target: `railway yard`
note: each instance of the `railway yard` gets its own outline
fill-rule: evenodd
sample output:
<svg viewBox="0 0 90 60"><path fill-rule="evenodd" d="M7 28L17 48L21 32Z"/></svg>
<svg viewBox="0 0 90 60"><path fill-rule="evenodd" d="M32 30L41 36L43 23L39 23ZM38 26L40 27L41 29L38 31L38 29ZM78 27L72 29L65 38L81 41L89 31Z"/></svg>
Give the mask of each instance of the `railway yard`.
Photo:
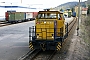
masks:
<svg viewBox="0 0 90 60"><path fill-rule="evenodd" d="M77 23L76 21L69 33L69 36L68 37L63 44L63 45L60 51L42 51L38 50L40 51L35 50L31 50L27 47L29 47L29 42L28 44L29 38L29 32L28 34L29 30L29 27L33 26L35 23L34 21L29 21L27 22L21 23L9 25L4 26L0 27L0 60L73 60L71 59L76 60L89 60L90 58L88 56L88 52L89 52L87 48L84 44L84 42L83 42L81 37L79 36L77 36L77 31L76 29ZM76 18L74 20L73 18L68 18L69 22L70 20L71 19L72 19L71 22L72 20L77 21Z"/></svg>
<svg viewBox="0 0 90 60"><path fill-rule="evenodd" d="M0 60L90 60L90 28L87 27L90 27L90 15L80 14L79 8L78 8L74 6L74 8L61 8L61 11L59 7L57 8L59 9L55 8L44 9L41 11L37 9L39 11L29 10L29 8L24 12L19 11L19 8L21 9L22 7L18 7L18 10L10 10L5 11L4 17L6 17L2 19L1 17L0 22ZM11 8L10 5L9 8ZM30 5L29 7L31 8ZM79 5L78 7L80 7ZM25 8L24 6L23 8Z"/></svg>
<svg viewBox="0 0 90 60"><path fill-rule="evenodd" d="M53 0L37 0L39 1L33 0L34 1L28 0L14 0L16 1L8 0L9 1L4 0L0 0L0 60L90 60L90 1L88 0L80 0L72 1L68 0L63 1L57 0L59 1Z"/></svg>

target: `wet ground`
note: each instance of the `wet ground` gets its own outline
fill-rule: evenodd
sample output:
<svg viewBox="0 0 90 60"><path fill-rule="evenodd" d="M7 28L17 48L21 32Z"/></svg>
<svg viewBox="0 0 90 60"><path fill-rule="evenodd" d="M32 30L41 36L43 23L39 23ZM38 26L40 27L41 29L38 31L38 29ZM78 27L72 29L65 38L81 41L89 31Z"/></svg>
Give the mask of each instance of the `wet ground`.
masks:
<svg viewBox="0 0 90 60"><path fill-rule="evenodd" d="M29 30L29 27L33 25L34 23L35 22L31 21L29 22L28 22L17 24L12 25L8 26L0 27L0 60L17 60L17 59L25 54L30 50L28 46L29 46L28 41L29 43L29 37L28 39L29 35L29 32L28 34Z"/></svg>

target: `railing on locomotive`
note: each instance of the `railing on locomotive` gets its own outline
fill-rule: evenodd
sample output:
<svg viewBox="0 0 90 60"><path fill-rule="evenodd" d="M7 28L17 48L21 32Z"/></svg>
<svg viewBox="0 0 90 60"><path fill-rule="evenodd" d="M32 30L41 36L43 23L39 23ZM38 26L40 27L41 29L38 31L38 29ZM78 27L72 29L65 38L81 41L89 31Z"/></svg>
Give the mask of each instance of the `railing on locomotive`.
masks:
<svg viewBox="0 0 90 60"><path fill-rule="evenodd" d="M35 29L36 29L35 26L31 28L30 26L29 31L29 39L32 39L32 37L37 37ZM57 37L64 37L63 32L63 30L61 33L61 28L43 28L47 30L48 29L60 29L60 32L54 32L57 34L59 33L61 35ZM68 28L69 27L65 28L67 36L68 34ZM54 34L54 39L58 36ZM42 28L36 28L39 29L44 29ZM45 32L48 33L53 33L51 32ZM43 31L39 32L39 33L43 33L41 32ZM43 36L39 36L41 37ZM50 35L50 37L51 37L51 36ZM44 38L42 38L42 39L43 39ZM46 39L47 41L47 38Z"/></svg>

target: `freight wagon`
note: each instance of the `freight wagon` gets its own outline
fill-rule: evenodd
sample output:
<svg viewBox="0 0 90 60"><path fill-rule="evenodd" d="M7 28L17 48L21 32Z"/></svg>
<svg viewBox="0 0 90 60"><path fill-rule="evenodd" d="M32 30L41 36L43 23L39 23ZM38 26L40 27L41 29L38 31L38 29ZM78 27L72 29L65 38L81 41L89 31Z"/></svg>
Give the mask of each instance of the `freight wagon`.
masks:
<svg viewBox="0 0 90 60"><path fill-rule="evenodd" d="M35 20L36 16L37 16L38 12L27 12L26 15L26 20Z"/></svg>
<svg viewBox="0 0 90 60"><path fill-rule="evenodd" d="M9 23L16 22L14 23L21 22L31 20L35 20L36 17L38 12L5 12L5 17L6 21L11 22Z"/></svg>
<svg viewBox="0 0 90 60"><path fill-rule="evenodd" d="M8 22L12 23L13 22L17 23L15 22L21 22L25 20L25 13L21 12L9 12L6 14L8 14L6 18Z"/></svg>

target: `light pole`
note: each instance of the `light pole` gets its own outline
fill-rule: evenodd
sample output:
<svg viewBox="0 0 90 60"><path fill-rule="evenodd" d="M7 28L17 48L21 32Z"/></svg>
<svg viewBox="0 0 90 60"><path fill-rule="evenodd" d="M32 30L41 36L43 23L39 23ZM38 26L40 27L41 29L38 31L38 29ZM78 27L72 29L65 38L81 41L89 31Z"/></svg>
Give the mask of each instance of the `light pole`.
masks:
<svg viewBox="0 0 90 60"><path fill-rule="evenodd" d="M80 0L79 0L78 9L78 21L77 32L77 37L79 34L79 25L80 13Z"/></svg>
<svg viewBox="0 0 90 60"><path fill-rule="evenodd" d="M12 10L12 3L10 3L11 5L11 12Z"/></svg>
<svg viewBox="0 0 90 60"><path fill-rule="evenodd" d="M85 3L87 9L87 0ZM86 16L87 18L87 14L86 12Z"/></svg>
<svg viewBox="0 0 90 60"><path fill-rule="evenodd" d="M81 18L81 24L82 22L82 8L83 8L81 4L81 16L80 14ZM82 0L81 1L82 3Z"/></svg>

